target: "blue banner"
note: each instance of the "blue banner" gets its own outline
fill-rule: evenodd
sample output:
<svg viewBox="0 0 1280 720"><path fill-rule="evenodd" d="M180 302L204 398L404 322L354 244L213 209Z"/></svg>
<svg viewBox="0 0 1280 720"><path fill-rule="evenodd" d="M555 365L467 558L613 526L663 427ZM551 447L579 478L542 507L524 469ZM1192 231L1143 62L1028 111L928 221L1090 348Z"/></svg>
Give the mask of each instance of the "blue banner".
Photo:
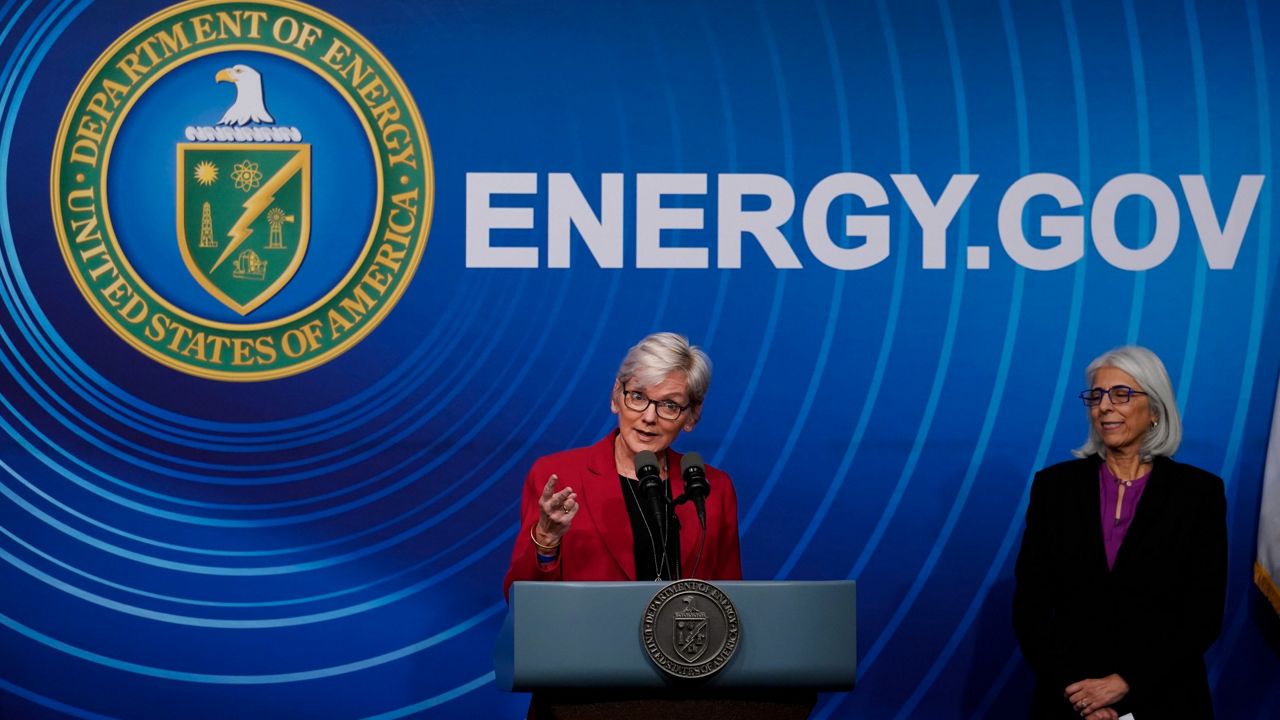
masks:
<svg viewBox="0 0 1280 720"><path fill-rule="evenodd" d="M1280 321L1275 312L1273 101L1280 13L1263 2L958 1L590 3L227 0L31 0L0 5L0 715L7 717L522 717L529 698L494 689L492 653L523 476L538 455L595 442L616 425L608 394L625 349L651 331L676 330L710 353L715 374L699 426L678 440L735 479L746 579L857 579L859 687L820 698L814 717L1021 717L1034 683L1009 626L1013 571L1032 476L1085 441L1084 368L1093 357L1124 343L1151 347L1169 368L1186 429L1178 458L1225 478L1231 546L1226 625L1207 658L1218 713L1232 718L1280 715L1276 623L1251 582L1272 387L1280 370Z"/></svg>

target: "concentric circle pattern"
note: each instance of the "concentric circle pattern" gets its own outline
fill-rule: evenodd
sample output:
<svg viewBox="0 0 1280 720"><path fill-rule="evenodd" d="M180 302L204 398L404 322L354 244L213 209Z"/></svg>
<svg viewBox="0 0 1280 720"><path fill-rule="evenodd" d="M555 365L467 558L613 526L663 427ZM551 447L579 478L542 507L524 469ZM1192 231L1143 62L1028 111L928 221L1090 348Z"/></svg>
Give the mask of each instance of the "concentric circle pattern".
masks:
<svg viewBox="0 0 1280 720"><path fill-rule="evenodd" d="M51 222L49 165L58 124L86 69L129 28L166 6L162 0L9 0L0 14L0 717L171 718L523 717L527 698L494 689L491 648L505 609L500 583L516 528L519 486L534 457L599 439L613 424L606 395L627 346L652 330L679 330L710 352L716 373L700 426L677 442L729 471L738 488L745 574L751 579L857 579L860 679L856 692L821 696L815 718L1021 717L1032 685L1008 622L1013 567L1033 472L1067 457L1086 432L1075 396L1088 360L1116 344L1139 343L1159 352L1172 374L1186 428L1180 457L1227 480L1231 539L1227 620L1207 660L1221 716L1280 715L1278 629L1250 582L1264 454L1280 360L1274 270L1271 88L1280 76L1280 13L1267 3L1056 1L534 3L313 1L378 47L415 99L430 137L436 190L429 241L411 285L374 332L328 363L288 378L235 384L179 373L136 352L98 318L66 270ZM529 267L487 268L472 245L476 183L501 174L531 189L492 195L492 208L528 208L531 228L493 226L489 249L525 249ZM566 188L565 173L593 213L621 201L600 232L575 221L567 255L554 253ZM1153 177L1173 194L1175 215L1138 196L1100 214L1108 184L1129 174ZM1076 191L1078 203L1038 194L1005 223L1003 205L1036 176ZM171 214L174 178L168 166L133 192ZM1078 227L1079 250L1051 269L1035 264L1062 241L1053 228ZM1149 244L1172 221L1178 225L1169 254L1135 270L1123 258L1154 258ZM830 182L861 183L862 193L838 192L824 216L808 207ZM621 248L619 262L606 262L598 237ZM728 191L739 179L755 189L739 200Z"/></svg>

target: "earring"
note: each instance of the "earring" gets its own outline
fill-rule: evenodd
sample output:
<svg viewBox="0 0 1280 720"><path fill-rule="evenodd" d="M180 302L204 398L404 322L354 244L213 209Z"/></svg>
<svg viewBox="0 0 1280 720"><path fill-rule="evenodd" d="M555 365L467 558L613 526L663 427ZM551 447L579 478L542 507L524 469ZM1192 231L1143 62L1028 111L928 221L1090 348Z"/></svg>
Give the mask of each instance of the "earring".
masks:
<svg viewBox="0 0 1280 720"><path fill-rule="evenodd" d="M1153 419L1152 422L1152 426L1153 428L1158 426L1158 419Z"/></svg>

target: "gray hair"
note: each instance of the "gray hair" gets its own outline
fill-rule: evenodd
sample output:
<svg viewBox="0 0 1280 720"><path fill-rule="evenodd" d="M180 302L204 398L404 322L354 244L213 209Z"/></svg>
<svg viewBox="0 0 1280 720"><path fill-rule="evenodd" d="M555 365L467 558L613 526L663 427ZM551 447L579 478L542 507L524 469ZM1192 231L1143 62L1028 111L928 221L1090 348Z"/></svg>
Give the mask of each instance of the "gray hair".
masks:
<svg viewBox="0 0 1280 720"><path fill-rule="evenodd" d="M620 386L634 379L644 386L656 385L673 372L682 372L685 376L690 405L696 418L710 384L712 371L710 358L699 347L690 345L686 337L670 332L650 334L630 349L620 365L616 379Z"/></svg>
<svg viewBox="0 0 1280 720"><path fill-rule="evenodd" d="M1096 372L1103 367L1113 367L1130 375L1147 395L1150 408L1158 423L1145 434L1140 451L1141 460L1149 463L1154 456L1172 456L1179 447L1182 437L1182 427L1171 381L1164 365L1157 355L1148 349L1140 346L1123 346L1106 352L1092 361L1085 371L1086 383L1091 386ZM1106 457L1106 447L1090 423L1089 435L1084 445L1072 452L1076 457L1087 457L1094 454Z"/></svg>

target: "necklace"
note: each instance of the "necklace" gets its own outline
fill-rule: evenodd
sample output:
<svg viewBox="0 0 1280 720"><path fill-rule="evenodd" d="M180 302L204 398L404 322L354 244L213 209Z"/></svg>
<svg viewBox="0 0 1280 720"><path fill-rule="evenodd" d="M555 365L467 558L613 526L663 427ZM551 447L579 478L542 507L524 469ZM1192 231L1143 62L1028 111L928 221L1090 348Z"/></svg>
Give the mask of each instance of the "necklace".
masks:
<svg viewBox="0 0 1280 720"><path fill-rule="evenodd" d="M1137 479L1149 473L1151 465L1148 463L1139 462L1132 472L1125 472L1124 475L1132 474L1131 478L1127 479L1123 478L1118 465L1112 463L1112 459L1109 455L1104 462L1113 478L1119 483L1129 486Z"/></svg>
<svg viewBox="0 0 1280 720"><path fill-rule="evenodd" d="M638 498L632 479L626 478L625 483L636 506L640 511L640 517L650 541L650 547L654 561L655 573L657 574L656 581L661 581L663 567L667 565L668 526L666 522L660 522L659 533L662 543L662 554L660 560L657 551L657 542Z"/></svg>

